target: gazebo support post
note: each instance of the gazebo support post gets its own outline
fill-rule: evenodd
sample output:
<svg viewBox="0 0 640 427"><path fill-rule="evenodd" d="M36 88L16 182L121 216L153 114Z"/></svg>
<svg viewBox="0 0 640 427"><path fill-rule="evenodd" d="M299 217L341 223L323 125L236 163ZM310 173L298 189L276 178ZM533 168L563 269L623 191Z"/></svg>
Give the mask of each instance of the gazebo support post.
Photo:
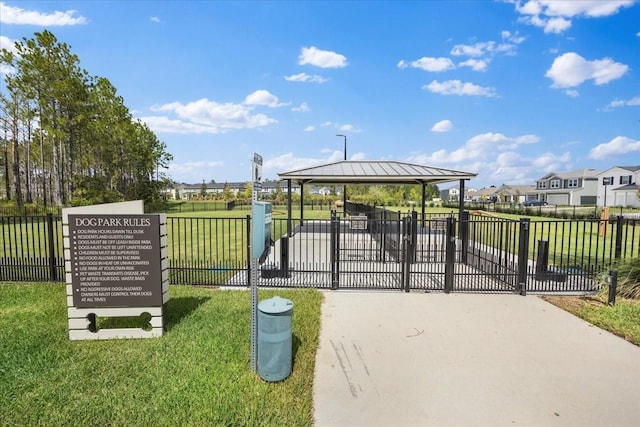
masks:
<svg viewBox="0 0 640 427"><path fill-rule="evenodd" d="M302 227L304 224L304 184L302 181L300 184L300 226Z"/></svg>
<svg viewBox="0 0 640 427"><path fill-rule="evenodd" d="M460 189L459 195L460 193L459 200L459 219L462 219L463 214L464 210L464 201L465 185L465 181L464 179L460 179Z"/></svg>
<svg viewBox="0 0 640 427"><path fill-rule="evenodd" d="M422 222L422 226L425 227L425 213L426 193L426 183L422 182L422 199L421 208Z"/></svg>

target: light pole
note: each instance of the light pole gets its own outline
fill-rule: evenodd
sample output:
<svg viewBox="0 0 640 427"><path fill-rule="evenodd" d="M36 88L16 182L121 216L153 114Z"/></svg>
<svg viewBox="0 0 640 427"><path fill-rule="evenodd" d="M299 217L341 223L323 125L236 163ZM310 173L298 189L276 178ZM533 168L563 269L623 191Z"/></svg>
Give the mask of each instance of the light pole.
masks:
<svg viewBox="0 0 640 427"><path fill-rule="evenodd" d="M343 137L344 139L344 160L347 160L347 136L342 134L336 134L337 137Z"/></svg>
<svg viewBox="0 0 640 427"><path fill-rule="evenodd" d="M346 188L346 184L343 184L343 217L346 217L346 205L347 201ZM344 138L344 159L346 162L347 158L347 136L342 134L336 134L337 137L341 137Z"/></svg>

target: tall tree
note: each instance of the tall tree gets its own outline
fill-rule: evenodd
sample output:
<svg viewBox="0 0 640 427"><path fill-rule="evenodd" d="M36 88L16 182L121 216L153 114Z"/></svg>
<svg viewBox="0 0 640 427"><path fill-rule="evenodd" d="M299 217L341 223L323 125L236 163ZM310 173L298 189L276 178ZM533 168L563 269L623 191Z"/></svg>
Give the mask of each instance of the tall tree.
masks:
<svg viewBox="0 0 640 427"><path fill-rule="evenodd" d="M69 205L75 197L74 203L96 203L137 198L152 202L162 199L161 191L168 181L165 175L160 173L172 159L165 146L144 123L133 120L121 97L107 79L89 76L79 65L79 60L67 44L59 42L51 32L45 31L32 38L16 42L14 51L0 50L0 64L14 71L4 77L9 95L2 98L3 162L7 197L11 196L10 183L17 198L21 200L24 189L29 202L32 198L31 182L37 182L36 198L45 204Z"/></svg>

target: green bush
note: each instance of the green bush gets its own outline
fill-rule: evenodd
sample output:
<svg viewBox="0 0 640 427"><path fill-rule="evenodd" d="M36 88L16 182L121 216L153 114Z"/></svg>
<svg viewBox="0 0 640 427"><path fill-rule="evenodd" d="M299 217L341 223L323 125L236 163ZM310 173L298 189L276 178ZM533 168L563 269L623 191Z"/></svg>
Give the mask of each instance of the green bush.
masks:
<svg viewBox="0 0 640 427"><path fill-rule="evenodd" d="M640 257L636 258L631 258L620 262L615 267L618 273L618 279L617 294L622 297L625 298L640 300Z"/></svg>

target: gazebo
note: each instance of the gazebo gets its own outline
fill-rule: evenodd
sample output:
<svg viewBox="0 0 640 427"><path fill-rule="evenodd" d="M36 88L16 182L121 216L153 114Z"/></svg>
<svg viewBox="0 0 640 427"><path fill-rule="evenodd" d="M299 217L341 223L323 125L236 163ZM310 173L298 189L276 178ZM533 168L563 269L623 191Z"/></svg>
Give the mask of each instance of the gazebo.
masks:
<svg viewBox="0 0 640 427"><path fill-rule="evenodd" d="M477 174L395 161L344 160L337 162L277 174L281 180L287 180L288 201L287 206L289 220L291 221L292 211L291 187L293 182L297 183L301 189L301 219L304 219L304 184L364 184L387 185L391 184L408 185L422 184L422 197L421 210L424 217L425 210L426 185L456 181L460 181L460 195L464 194L464 182L477 176ZM460 196L459 207L461 213L464 209L464 200Z"/></svg>

